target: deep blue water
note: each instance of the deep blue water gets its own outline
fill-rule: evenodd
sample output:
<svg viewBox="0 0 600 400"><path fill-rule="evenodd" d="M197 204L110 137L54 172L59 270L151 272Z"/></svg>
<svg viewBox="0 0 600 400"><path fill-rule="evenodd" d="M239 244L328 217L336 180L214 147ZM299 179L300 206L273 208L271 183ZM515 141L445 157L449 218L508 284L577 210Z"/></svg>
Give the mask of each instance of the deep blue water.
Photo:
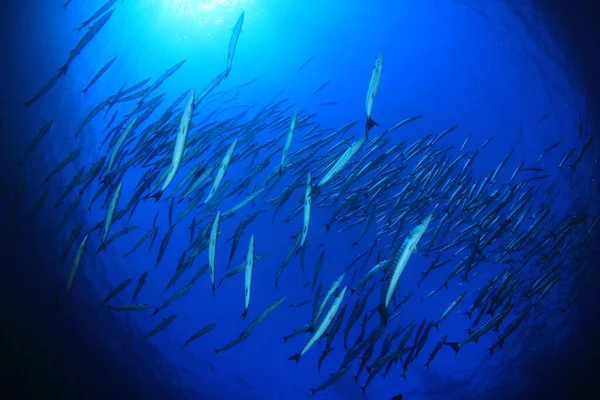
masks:
<svg viewBox="0 0 600 400"><path fill-rule="evenodd" d="M597 85L590 66L599 59L586 55L599 43L597 34L572 33L592 11L561 18L562 9L525 2L414 1L360 1L188 0L117 0L112 17L47 94L30 106L23 105L56 73L82 35L74 30L104 2L73 0L63 11L60 1L25 0L3 4L4 28L1 98L3 236L2 325L8 367L6 391L19 389L22 398L227 399L389 399L401 393L405 399L465 399L546 398L565 394L562 379L583 388L597 362L594 354L595 320L596 228L587 229L598 216L598 140L594 141L573 173L556 167L571 148L577 155L598 130ZM364 373L355 384L356 364L338 383L311 398L311 391L339 367L345 354L339 337L319 376L316 365L324 343L317 344L297 364L286 359L303 348L307 335L283 342L282 337L310 321L314 294L304 283L310 281L323 244L325 261L319 278L325 291L358 255L368 250L381 226L374 225L356 247L363 223L338 233L345 223L336 221L329 233L318 235L330 218L333 209L313 208L306 250L306 277L302 274L298 258L293 259L274 288L274 276L303 220L300 214L287 223L281 222L302 201L303 183L273 221L271 208L244 231L232 267L244 261L251 233L256 237L256 253L266 256L255 265L249 320L238 318L244 308L243 273L225 281L212 297L208 273L202 276L187 295L153 317L150 312L112 313L99 304L121 282L131 277L133 283L108 304L127 305L139 277L148 270L148 279L137 301L160 306L172 292L184 286L208 259L203 250L169 293L161 294L190 241L188 228L194 215L199 229L211 223L215 213L206 216L201 205L176 227L161 263L155 267L158 248L168 228L168 199L141 201L131 219L115 221L111 234L129 226L138 226L97 254L101 231L90 232L88 247L72 291L58 310L54 306L55 293L64 291L74 255L84 233L106 217L106 194L86 210L100 185L99 178L92 183L63 229L51 235L78 194L75 189L57 208L53 206L81 167L87 169L110 150L103 144L112 112L98 116L75 136L83 120L101 100L148 77L155 79L181 59L187 62L150 97L164 93L164 101L148 120L154 122L179 95L190 88L200 93L225 67L231 31L242 10L246 15L229 76L203 104L199 120L211 114L216 122L250 111L236 122L240 133L260 108L284 98L331 132L356 119L362 120L343 137L355 140L363 135L365 97L375 58L381 49L384 56L383 80L371 115L381 125L372 129L370 139L406 118L420 114L424 117L387 135L389 147L404 140L409 144L458 124L458 128L439 142L457 152L469 135L466 151L473 151L493 137L472 165L473 177L484 178L514 149L499 179L506 182L520 162L532 165L543 150L560 141L536 166L551 175L532 188L531 211L550 209L558 220L589 213L586 228L572 232L567 239L573 254L557 267L557 260L546 260L543 266L560 270L560 279L548 296L493 356L486 351L498 336L493 332L457 354L444 345L428 370L423 366L436 343L446 334L453 342L462 339L472 323L464 314L482 286L509 266L487 261L477 266L478 275L468 281L453 280L448 288L421 302L428 293L442 285L460 257L455 247L442 254L453 261L441 271L433 271L420 287L416 282L435 256L419 249L404 271L397 296L414 293L397 322L433 320L464 290L468 293L458 309L435 330L403 379L401 362L384 379L377 377L363 395ZM285 174L270 192L223 222L217 248L217 282L223 275L231 244L225 244L245 213L269 207L263 202L278 195L297 178ZM213 352L238 336L269 304L285 295L288 299L240 345L215 356ZM119 205L126 206L146 168L139 165L125 172ZM159 239L149 254L146 244L127 258L122 257L149 228L158 211ZM52 118L56 121L22 167L16 166L37 131ZM41 183L48 173L79 145L83 150L76 160L47 183ZM142 343L142 339L161 319L175 313L179 315L171 327ZM225 180L242 181L252 170L247 163L231 164ZM226 198L218 208L225 211L239 202L265 177L264 173L242 194ZM97 71L115 55L118 60L84 95L80 93ZM218 327L182 350L189 335L212 322ZM72 230L82 222L83 229L62 263L60 259ZM375 262L375 253L354 279L348 271L343 285L354 285ZM263 145L284 131L264 129L253 140ZM116 104L117 122L135 108L135 101ZM49 196L33 219L24 221L46 188ZM530 283L542 272L527 265L522 278ZM566 312L560 312L574 295L582 297ZM185 209L188 199L175 205L175 219ZM188 165L179 172L170 190L185 176ZM357 299L348 295L346 317ZM520 311L529 300L521 296L516 299ZM304 147L294 138L290 153ZM377 306L377 288L367 310ZM310 304L295 308L288 304L310 300ZM433 203L420 212L421 219L433 209ZM374 253L390 244L387 235ZM408 170L390 176L400 181L413 165ZM447 233L447 240L460 236L458 230ZM241 89L234 88L257 78L256 82ZM212 151L225 152L229 142ZM358 323L351 334L351 342L358 334ZM310 57L314 57L301 71L297 69ZM280 159L276 153L269 171ZM298 139L310 128L299 129Z"/></svg>

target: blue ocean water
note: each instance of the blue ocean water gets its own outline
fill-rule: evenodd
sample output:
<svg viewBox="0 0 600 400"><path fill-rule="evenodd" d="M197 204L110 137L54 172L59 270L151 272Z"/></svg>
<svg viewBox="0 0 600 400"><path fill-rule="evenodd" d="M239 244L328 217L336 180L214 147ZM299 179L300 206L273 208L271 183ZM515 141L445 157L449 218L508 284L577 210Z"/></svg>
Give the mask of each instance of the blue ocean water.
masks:
<svg viewBox="0 0 600 400"><path fill-rule="evenodd" d="M43 98L24 106L57 72L88 28L75 32L104 2L72 0L63 10L60 1L27 0L4 5L7 20L2 82L3 193L5 236L3 246L14 253L5 267L7 336L22 340L10 352L30 362L31 371L52 371L31 393L45 393L50 398L231 399L390 399L402 393L405 399L530 398L540 354L553 354L570 343L588 296L583 282L592 272L597 217L597 142L591 141L598 121L578 66L534 3L442 1L382 1L166 0L116 0L110 20L70 64L67 71ZM383 52L383 77L371 115L377 122L368 140L384 135L387 150L404 142L407 147L459 125L436 145L456 158L463 147L470 155L482 146L470 170L475 188L510 154L492 191L507 187L524 192L530 237L499 232L500 247L515 241L527 247L510 262L492 261L503 254L495 247L467 280L455 279L429 299L424 297L441 286L468 250L458 251L465 243L440 252L450 263L417 283L436 255L426 244L447 210L445 195L406 205L411 215L399 232L401 240L430 212L435 218L402 275L395 300L414 292L386 333L412 322L433 321L463 292L467 294L454 313L429 333L424 348L405 370L399 361L385 378L377 376L363 394L366 372L355 382L359 361L337 383L313 396L310 392L338 370L346 354L340 332L319 372L316 365L326 343L320 341L296 363L287 359L302 350L310 335L281 340L297 328L309 323L315 296L310 284L321 251L326 252L319 279L325 291L344 272L343 287L353 287L374 264L378 252L388 258L393 237L384 232L387 220L378 218L356 245L369 211L333 224L329 232L321 232L336 210L314 199L303 270L296 255L274 286L275 275L303 222L302 213L294 215L304 196L305 169L284 174L265 193L220 224L215 273L217 283L225 274L232 236L244 215L266 209L243 233L231 267L245 262L250 236L254 234L256 253L265 257L255 263L248 319L239 318L244 308L244 273L227 280L212 294L209 273L202 275L187 294L153 316L150 310L118 314L100 303L125 279L133 281L109 303L114 307L129 304L137 281L147 271L147 280L136 301L159 307L208 262L207 250L201 251L171 290L163 290L190 247L190 224L195 221L194 237L212 224L216 211L200 204L174 228L162 260L156 266L158 249L169 229L169 195L194 165L185 162L163 198L140 200L133 214L113 222L111 235L125 228L134 229L98 252L113 186L88 208L101 185L102 174L79 195L77 188L54 207L81 167L86 171L110 150L137 105L136 100L116 103L109 114L102 111L81 129L91 110L108 97L149 77L153 81L182 59L186 63L144 100L165 93L160 105L126 143L119 166L139 153L150 157L125 170L117 210L126 206L149 169L169 166L134 145L145 127L157 120L175 99L191 88L198 95L225 69L232 30L242 11L245 17L229 76L200 104L191 126L231 121L198 160L220 160L230 144L229 134L241 138L252 130L251 119L265 107L286 100L266 126L252 133L254 146L267 146L277 138L276 147L258 153L257 163L281 148L294 107L329 134L356 119L360 122L318 151L306 162L317 183L325 173L322 158L341 152L331 147L343 140L342 148L364 136L365 99L377 53ZM524 263L517 286L525 292L550 270L558 282L493 356L486 350L496 342L499 333L492 332L456 353L444 345L427 370L424 364L442 336L459 343L474 322L465 315L483 286L526 258L529 251L540 256L536 265ZM236 338L263 310L284 295L287 299L240 344L215 356L214 352ZM393 189L373 202L383 204L415 177L408 173L425 160L412 159L404 169L388 174ZM64 292L76 251L87 231L90 239L69 297L57 307L56 300ZM444 245L460 237L466 225L488 224L470 210L460 217L463 227L446 222ZM223 180L236 186L259 167L234 158ZM265 172L244 189L218 202L222 212L236 205L266 180ZM158 236L151 252L147 244L123 257L152 226L157 213ZM50 120L55 122L21 168L17 164L38 131ZM515 306L502 326L506 326L534 301L518 292L512 300ZM50 171L81 145L81 154L47 183L42 182ZM270 202L291 185L298 186L276 217ZM290 155L312 142L299 140L311 127L303 124L294 135ZM80 92L107 61L116 56L116 61L84 94ZM178 317L163 332L141 341L158 324L174 314ZM184 342L197 330L214 322L216 328L183 348ZM181 196L175 201L173 214L176 219L194 198ZM345 294L346 320L362 293ZM173 150L176 129L154 146ZM406 118L424 116L388 134L383 132ZM78 224L84 224L62 262L61 256ZM378 285L367 304L366 315L379 304ZM575 167L557 167L572 148L570 166L583 154ZM28 216L46 189L48 194L38 213ZM185 104L184 99L171 117L177 127ZM77 204L64 226L53 234L72 204ZM510 177L521 163L536 170ZM352 187L371 185L378 183L373 174ZM378 327L378 315L368 322L367 335ZM266 172L278 166L281 151L277 151ZM350 343L359 335L359 323L350 332ZM547 212L540 229L530 227ZM550 176L527 183L535 174ZM564 233L566 240L548 246ZM576 295L575 306L562 311ZM537 157L558 142L539 162ZM499 227L505 215L489 226ZM127 120L116 133L111 129Z"/></svg>

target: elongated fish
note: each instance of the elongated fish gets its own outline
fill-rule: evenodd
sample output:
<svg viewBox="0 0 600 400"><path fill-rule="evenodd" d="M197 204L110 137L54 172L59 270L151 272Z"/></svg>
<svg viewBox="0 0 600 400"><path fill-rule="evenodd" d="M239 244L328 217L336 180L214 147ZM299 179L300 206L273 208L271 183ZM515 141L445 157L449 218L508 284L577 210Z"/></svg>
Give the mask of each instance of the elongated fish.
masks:
<svg viewBox="0 0 600 400"><path fill-rule="evenodd" d="M106 171L106 175L110 174L118 153L120 149L132 130L137 121L137 116L129 125L118 139L113 148Z"/></svg>
<svg viewBox="0 0 600 400"><path fill-rule="evenodd" d="M443 312L438 321L431 325L437 329L438 329L440 321L441 322L442 321L457 307L464 298L467 292L465 291L460 294L458 298L452 302L448 308Z"/></svg>
<svg viewBox="0 0 600 400"><path fill-rule="evenodd" d="M478 343L477 342L480 338L492 329L500 325L504 319L512 309L512 305L509 305L501 312L486 322L473 332L469 334L469 336L460 342L445 342L444 344L450 347L455 351L457 356L459 351L465 344L472 342Z"/></svg>
<svg viewBox="0 0 600 400"><path fill-rule="evenodd" d="M124 312L141 311L150 309L154 309L157 308L153 306L148 304L139 303L135 303L133 304L121 306L115 306L107 305L107 309L110 311L120 312Z"/></svg>
<svg viewBox="0 0 600 400"><path fill-rule="evenodd" d="M398 255L392 262L393 272L387 287L385 294L385 300L383 306L382 304L383 309L380 308L380 312L384 320L389 303L395 290L400 277L406 265L411 254L417 250L417 244L425 232L432 217L430 213L417 227L415 227L406 239Z"/></svg>
<svg viewBox="0 0 600 400"><path fill-rule="evenodd" d="M215 178L213 185L207 197L204 201L205 205L209 201L216 192L224 176L232 156L234 150L237 143L237 137L230 146L227 151L223 159L220 167Z"/></svg>
<svg viewBox="0 0 600 400"><path fill-rule="evenodd" d="M103 234L102 243L105 242L110 229L115 211L116 210L120 195L122 186L122 181L120 181L111 199L110 203L105 220L104 230Z"/></svg>
<svg viewBox="0 0 600 400"><path fill-rule="evenodd" d="M118 285L103 301L101 305L102 306L103 306L125 289L132 281L132 279L128 278Z"/></svg>
<svg viewBox="0 0 600 400"><path fill-rule="evenodd" d="M241 316L244 320L246 318L250 301L251 290L252 278L252 273L254 262L254 235L251 235L247 256L246 262L245 273L245 309Z"/></svg>
<svg viewBox="0 0 600 400"><path fill-rule="evenodd" d="M148 271L146 270L140 277L137 284L133 294L132 297L132 301L135 301L145 283L146 279L147 279Z"/></svg>
<svg viewBox="0 0 600 400"><path fill-rule="evenodd" d="M289 150L291 144L294 131L296 126L297 120L297 115L298 111L296 107L291 119L290 126L286 140L283 150L279 170L280 174L282 173L285 166L285 160Z"/></svg>
<svg viewBox="0 0 600 400"><path fill-rule="evenodd" d="M36 147L39 143L46 135L54 123L54 119L49 120L39 131L33 139L18 164L20 166L22 166L28 156Z"/></svg>
<svg viewBox="0 0 600 400"><path fill-rule="evenodd" d="M287 360L294 360L298 362L303 354L307 352L318 340L323 334L331 323L341 304L345 295L347 287L344 287L335 299L331 307L301 352L292 356Z"/></svg>
<svg viewBox="0 0 600 400"><path fill-rule="evenodd" d="M169 185L175 176L179 167L184 151L185 144L192 117L194 104L195 92L196 91L192 90L180 122L179 129L176 139L175 147L171 164L166 178L159 192L153 196L157 202L164 191Z"/></svg>
<svg viewBox="0 0 600 400"><path fill-rule="evenodd" d="M184 342L183 348L184 348L190 343L205 335L211 331L216 327L216 324L212 323L200 329L196 332L188 339Z"/></svg>
<svg viewBox="0 0 600 400"><path fill-rule="evenodd" d="M71 153L57 166L51 172L44 180L43 183L48 183L53 176L55 175L67 166L81 153L83 146L79 146L78 148Z"/></svg>
<svg viewBox="0 0 600 400"><path fill-rule="evenodd" d="M230 40L228 52L226 73L225 76L229 76L228 75L232 67L233 58L239 37L242 31L242 27L244 19L245 12L243 10L237 21L233 29L232 34Z"/></svg>
<svg viewBox="0 0 600 400"><path fill-rule="evenodd" d="M366 114L366 119L365 136L367 137L370 130L376 125L378 125L371 117L371 115L373 104L381 83L383 68L383 58L382 51L380 51L377 57L374 65L370 82L367 94L365 106Z"/></svg>
<svg viewBox="0 0 600 400"><path fill-rule="evenodd" d="M86 235L80 244L74 258L68 280L66 289L63 296L63 302L70 292L72 288L74 281L80 266L84 254L87 247L88 235Z"/></svg>
<svg viewBox="0 0 600 400"><path fill-rule="evenodd" d="M212 292L214 297L215 285L215 266L216 248L216 244L219 226L220 215L221 215L219 210L216 215L212 226L209 241L208 261L212 287Z"/></svg>
<svg viewBox="0 0 600 400"><path fill-rule="evenodd" d="M303 247L306 241L307 236L309 227L310 220L311 206L311 189L312 191L311 175L312 174L308 173L304 199L304 212L302 236L301 238L300 247Z"/></svg>
<svg viewBox="0 0 600 400"><path fill-rule="evenodd" d="M350 146L342 155L333 166L321 180L318 184L319 187L322 186L333 178L338 172L342 170L345 166L356 153L364 142L365 138L363 137L354 142Z"/></svg>
<svg viewBox="0 0 600 400"><path fill-rule="evenodd" d="M145 336L143 338L142 342L143 342L149 338L160 332L165 329L177 318L178 314L173 314L168 317L163 319L163 321L159 324L149 333Z"/></svg>
<svg viewBox="0 0 600 400"><path fill-rule="evenodd" d="M264 310L246 329L246 331L250 331L260 323L278 308L287 298L287 296L283 296L275 301Z"/></svg>
<svg viewBox="0 0 600 400"><path fill-rule="evenodd" d="M96 74L91 80L88 84L88 85L81 91L84 95L94 83L109 69L119 56L115 56L115 57L108 61Z"/></svg>

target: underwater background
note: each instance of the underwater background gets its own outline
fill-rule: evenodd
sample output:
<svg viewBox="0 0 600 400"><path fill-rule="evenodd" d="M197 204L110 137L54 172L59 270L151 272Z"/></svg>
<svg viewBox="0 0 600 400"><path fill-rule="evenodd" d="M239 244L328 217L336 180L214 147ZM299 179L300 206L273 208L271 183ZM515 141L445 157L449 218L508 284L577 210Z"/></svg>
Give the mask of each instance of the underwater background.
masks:
<svg viewBox="0 0 600 400"><path fill-rule="evenodd" d="M600 29L596 22L600 15L592 2L479 1L115 0L26 0L2 3L0 94L2 266L1 286L3 369L1 390L4 398L75 399L500 399L597 398L598 344L598 198ZM368 271L386 258L397 262L417 226L426 226L425 234L407 262L389 309L395 320L385 321L380 299L393 272L388 263L361 291L358 284ZM162 198L154 199L170 164L191 88L200 100L194 107L182 165ZM325 321L312 317L330 287L332 299L341 299L339 312L324 300L322 315L332 311L333 323L298 363L292 360ZM218 209L222 214L258 191L257 196L219 221L215 268L216 290L211 290L209 238ZM238 265L248 268L247 252L252 235L255 249L251 302L244 320L246 271L219 281ZM371 90L379 51L383 56L383 73L370 116L379 124L365 130L365 97ZM405 349L384 378L376 372L366 388L374 364L401 342ZM344 150L365 137L364 145L328 185L317 183L343 158ZM307 171L312 174L312 211L305 245L296 245L305 220ZM235 138L237 145L213 202L204 201ZM262 312L282 298L282 302L238 344L224 351ZM455 353L449 343L460 343L489 319L498 331L490 329ZM361 351L330 387L311 393L342 368L353 347ZM250 215L257 217L241 231L237 251L230 260L231 240L242 221ZM200 190L181 193L210 166ZM114 310L132 304L149 304L150 309L120 312ZM366 303L353 326L347 319L363 299ZM121 92L138 84L139 97L127 100ZM289 164L280 163L290 129ZM465 275L451 274L463 262L471 263ZM355 170L377 168L351 183ZM281 340L309 322L312 330ZM457 298L461 299L442 322L437 319ZM136 116L141 121L126 138L123 134ZM72 154L73 158L45 182L49 174ZM167 305L172 295L184 287L187 291ZM150 333L162 322L170 322L162 332ZM114 151L114 169L105 168ZM202 336L185 343L205 326ZM174 286L164 288L179 271ZM279 277L286 256L292 257ZM148 180L148 191L137 191Z"/></svg>

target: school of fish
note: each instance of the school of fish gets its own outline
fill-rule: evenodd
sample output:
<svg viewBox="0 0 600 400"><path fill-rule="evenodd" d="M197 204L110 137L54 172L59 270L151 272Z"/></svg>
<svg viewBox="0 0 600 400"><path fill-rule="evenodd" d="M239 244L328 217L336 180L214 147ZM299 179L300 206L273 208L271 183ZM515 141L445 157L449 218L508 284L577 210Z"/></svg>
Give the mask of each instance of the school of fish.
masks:
<svg viewBox="0 0 600 400"><path fill-rule="evenodd" d="M223 282L237 275L243 276L242 319L252 317L248 327L213 353L218 354L252 338L253 329L288 301L284 292L264 310L252 306L253 271L266 255L254 250L270 239L253 233L253 222L268 212L273 222L287 203L293 210L279 219L298 230L272 278L278 292L281 275L300 272L315 297L289 307L312 305L312 318L292 332L282 332L285 341L303 335L305 344L290 351L290 359L300 363L302 356L323 342L318 369L335 347L344 351L343 362L312 393L324 390L354 369L354 378L364 393L375 378L393 373L404 377L428 342L432 328L443 331L444 321L453 318L472 319L472 329L463 337L442 336L424 364L428 368L442 348L450 348L455 352L489 334L496 338L488 352L495 353L564 279L587 258L598 219L583 208L561 212L548 203L563 179L557 172L573 175L593 143L590 137L581 148L566 149L559 165L541 168L540 161L549 153L564 149L560 141L545 149L533 164L522 162L509 170L514 148L486 175L472 167L476 158L482 156L492 137L473 149L468 135L460 148L441 144L445 135L459 135L458 125L407 142L397 129L422 119L422 115L411 116L384 130L372 118L385 68L381 50L375 59L370 83L356 93L357 98L366 95L365 115L334 130L320 124L317 114L301 109L289 99L275 99L265 105L244 108L231 118L219 119L229 100L255 81L220 91L215 91L235 67L233 63L245 16L242 12L232 31L225 69L203 88L190 88L162 109L165 94L158 91L162 83L184 66L185 60L178 62L157 78L126 85L104 99L84 118L74 136L90 134L88 125L103 112L107 122L101 147L106 154L82 167L63 191L54 207L74 196L53 235L71 223L76 224L60 257L64 263L75 246L69 273L56 301L60 306L67 300L85 263L85 252L95 244L99 253L123 236L138 234L130 221L140 203L168 202L168 225L159 242L158 212L151 225L124 258L146 245L157 253L156 265L160 264L177 224L189 220L189 242L164 290L162 305L136 303L153 268L136 277L129 277L111 291L102 302L111 312L151 311L154 316L185 296L200 279L209 279L213 297ZM428 267L421 272L420 287L434 271L447 277L443 285L434 288L422 301L455 284L468 282L483 272L495 271L493 277L477 290L470 285L433 320L404 320L401 315L416 289L403 282L403 272L414 267L412 257L416 252L427 258ZM357 227L361 233L347 250L368 241L368 250L356 256L332 282L319 279L328 262L322 238ZM88 28L55 76L25 104L39 102L109 21L118 4L110 0L77 29ZM94 193L88 210L95 206L105 210L105 217L92 227L72 218L86 193ZM47 174L46 183L81 157L83 146L74 144L72 151ZM52 129L53 119L41 127L18 163L22 166ZM132 169L143 170L129 199L122 196L123 183ZM178 314L173 312L143 337L144 341L176 324ZM181 345L186 347L219 327L208 320ZM111 58L81 91L86 94L118 58ZM236 232L227 233L221 227L225 220L238 216ZM27 221L43 208L50 189L45 189ZM178 279L195 265L199 266L190 281L181 286ZM231 244L229 260L217 259L217 248ZM307 246L317 248L318 260L304 260ZM107 118L114 106L132 106L129 113L119 116L117 109ZM238 249L246 254L243 262L230 269ZM130 302L114 302L131 285ZM238 177L227 172L234 165L249 172ZM317 211L328 218L324 226L312 220ZM24 179L14 194L17 204L23 193ZM577 293L561 310L566 313L578 298ZM234 207L222 208L224 199L235 199ZM466 314L456 312L469 301ZM209 104L221 111L206 113ZM247 245L240 241L245 232L249 238ZM296 73L314 60L311 56ZM356 125L364 118L365 130ZM578 136L585 135L581 122ZM323 90L329 81L313 92Z"/></svg>

